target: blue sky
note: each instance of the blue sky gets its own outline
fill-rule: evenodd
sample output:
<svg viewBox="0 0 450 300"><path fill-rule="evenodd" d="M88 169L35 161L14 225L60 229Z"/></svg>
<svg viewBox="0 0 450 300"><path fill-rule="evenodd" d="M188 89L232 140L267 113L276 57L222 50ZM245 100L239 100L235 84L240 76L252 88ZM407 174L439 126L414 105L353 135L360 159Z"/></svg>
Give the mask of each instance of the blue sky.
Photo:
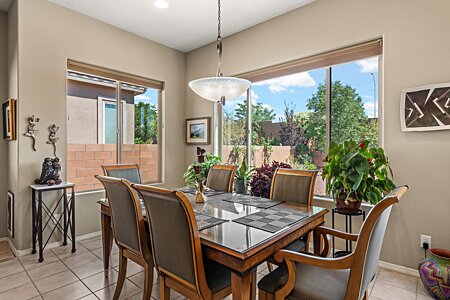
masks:
<svg viewBox="0 0 450 300"><path fill-rule="evenodd" d="M252 102L256 101L264 104L273 109L277 116L275 122L283 115L284 107L284 102L289 103L294 103L296 112L307 111L306 107L307 99L316 92L318 84L325 82L326 72L324 68L311 71L290 75L258 82L252 84ZM362 97L366 114L370 117L374 117L374 105L375 107L375 116L377 115L378 83L378 57L370 58L334 66L332 67L332 77L333 81L339 80L344 84L348 84L355 88L358 94ZM237 99L226 102L225 110L233 110L237 103L242 102L245 96L242 96ZM374 73L376 86L375 91L375 104L374 101L374 93L373 78L371 73Z"/></svg>
<svg viewBox="0 0 450 300"><path fill-rule="evenodd" d="M146 92L143 94L136 96L135 99L136 100L139 102L149 103L157 105L158 97L158 89L148 88Z"/></svg>

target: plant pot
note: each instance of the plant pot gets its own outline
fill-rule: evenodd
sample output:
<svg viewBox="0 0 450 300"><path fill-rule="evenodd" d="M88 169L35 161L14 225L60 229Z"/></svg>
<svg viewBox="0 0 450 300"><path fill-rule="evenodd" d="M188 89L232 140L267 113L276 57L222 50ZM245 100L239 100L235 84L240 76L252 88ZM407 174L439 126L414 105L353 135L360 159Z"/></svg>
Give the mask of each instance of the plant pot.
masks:
<svg viewBox="0 0 450 300"><path fill-rule="evenodd" d="M345 201L346 197L346 195L342 193L335 199L336 206L336 210L343 213L353 213L357 212L360 208L361 204L361 202L356 200L350 199L347 200L347 204Z"/></svg>
<svg viewBox="0 0 450 300"><path fill-rule="evenodd" d="M432 295L435 299L446 300L450 300L450 251L447 250L434 248L428 250L429 257L422 260L419 264L418 268L421 279L425 288L431 296Z"/></svg>
<svg viewBox="0 0 450 300"><path fill-rule="evenodd" d="M247 189L247 185L245 181L244 180L240 180L236 179L234 183L234 188L236 193L239 194L246 194Z"/></svg>

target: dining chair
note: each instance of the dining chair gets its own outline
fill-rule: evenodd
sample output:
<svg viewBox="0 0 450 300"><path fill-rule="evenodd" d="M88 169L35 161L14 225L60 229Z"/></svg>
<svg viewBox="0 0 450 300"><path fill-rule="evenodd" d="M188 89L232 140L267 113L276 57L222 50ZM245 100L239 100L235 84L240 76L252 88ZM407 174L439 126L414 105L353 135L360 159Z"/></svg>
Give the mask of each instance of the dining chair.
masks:
<svg viewBox="0 0 450 300"><path fill-rule="evenodd" d="M125 179L132 183L136 183L138 184L142 183L142 181L140 171L138 164L114 164L110 165L102 165L102 168L105 176L113 177L116 178Z"/></svg>
<svg viewBox="0 0 450 300"><path fill-rule="evenodd" d="M270 199L272 200L283 201L287 203L301 204L309 206L313 206L314 196L314 186L318 171L300 170L277 168L272 179L270 194ZM311 238L311 234L310 232L296 240L283 249L299 252L302 251L309 251L309 246ZM278 264L273 258L269 259L267 264L270 272L272 268L271 264Z"/></svg>
<svg viewBox="0 0 450 300"><path fill-rule="evenodd" d="M275 259L280 262L286 262L278 268L261 279L258 284L260 299L266 300L273 299L305 299L338 300L342 299L349 300L368 299L367 290L370 283L375 276L380 255L383 240L393 204L397 203L404 193L408 190L408 186L400 186L395 189L382 200L373 207L362 226L359 234L352 234L324 227L317 227L314 231L315 246L323 243L323 248L315 249L317 256L309 255L286 250L281 250L275 254ZM327 234L340 238L356 242L355 251L346 256L338 258L327 258L330 248Z"/></svg>
<svg viewBox="0 0 450 300"><path fill-rule="evenodd" d="M235 174L238 166L230 165L213 165L209 171L206 182L207 187L217 191L229 192L233 192L233 186Z"/></svg>
<svg viewBox="0 0 450 300"><path fill-rule="evenodd" d="M124 284L126 277L128 259L140 265L144 268L144 288L143 299L150 299L152 290L153 280L153 259L151 253L149 237L146 233L145 224L142 207L138 193L131 187L131 183L128 180L96 175L96 177L104 186L111 210L111 216L114 238L119 249L119 275L113 299L118 299Z"/></svg>
<svg viewBox="0 0 450 300"><path fill-rule="evenodd" d="M141 185L133 185L143 199L147 212L150 236L155 266L158 272L160 281L160 300L166 300L170 298L170 288L190 299L222 299L231 293L231 271L222 265L203 257L199 233L192 205L182 192Z"/></svg>

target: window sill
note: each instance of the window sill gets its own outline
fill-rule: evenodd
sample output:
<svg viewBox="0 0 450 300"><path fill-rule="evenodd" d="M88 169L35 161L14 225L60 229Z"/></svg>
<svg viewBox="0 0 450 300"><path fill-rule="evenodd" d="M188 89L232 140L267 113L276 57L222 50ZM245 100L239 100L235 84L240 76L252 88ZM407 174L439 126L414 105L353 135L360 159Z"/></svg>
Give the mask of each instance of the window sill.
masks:
<svg viewBox="0 0 450 300"><path fill-rule="evenodd" d="M334 200L332 198L324 196L314 196L314 201L322 201L330 203L334 203ZM363 202L361 205L361 207L365 207L370 208L368 209L375 207L372 204Z"/></svg>

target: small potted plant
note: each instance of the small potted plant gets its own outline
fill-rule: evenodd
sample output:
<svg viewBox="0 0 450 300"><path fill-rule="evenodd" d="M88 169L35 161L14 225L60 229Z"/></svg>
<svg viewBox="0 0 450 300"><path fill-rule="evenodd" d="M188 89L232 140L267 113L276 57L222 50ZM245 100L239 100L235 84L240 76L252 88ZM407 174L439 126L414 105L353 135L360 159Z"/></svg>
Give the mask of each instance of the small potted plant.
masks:
<svg viewBox="0 0 450 300"><path fill-rule="evenodd" d="M263 164L260 168L256 168L254 175L250 182L251 191L251 195L258 197L269 198L270 194L271 184L273 176L277 168L285 168L292 169L291 165L281 162L274 161L270 164Z"/></svg>
<svg viewBox="0 0 450 300"><path fill-rule="evenodd" d="M186 186L190 187L194 187L197 185L199 178L204 181L207 177L209 172L213 165L221 163L221 158L210 153L206 153L204 149L197 147L197 161L189 165L186 172L182 175L185 181ZM194 167L196 167L196 171Z"/></svg>
<svg viewBox="0 0 450 300"><path fill-rule="evenodd" d="M240 166L237 170L235 176L235 180L234 184L235 192L239 194L246 194L247 190L248 183L251 179L252 177L252 170L250 170L247 166L247 164L245 158L244 158Z"/></svg>
<svg viewBox="0 0 450 300"><path fill-rule="evenodd" d="M328 155L324 160L324 165L322 169L322 177L326 182L326 193L332 195L336 203L336 209L345 212L354 212L359 210L362 201L366 201L376 205L385 195L395 188L392 178L392 171L383 149L379 147L369 147L369 141L363 141L359 143L353 141L347 141L341 144L331 143L328 151Z"/></svg>

